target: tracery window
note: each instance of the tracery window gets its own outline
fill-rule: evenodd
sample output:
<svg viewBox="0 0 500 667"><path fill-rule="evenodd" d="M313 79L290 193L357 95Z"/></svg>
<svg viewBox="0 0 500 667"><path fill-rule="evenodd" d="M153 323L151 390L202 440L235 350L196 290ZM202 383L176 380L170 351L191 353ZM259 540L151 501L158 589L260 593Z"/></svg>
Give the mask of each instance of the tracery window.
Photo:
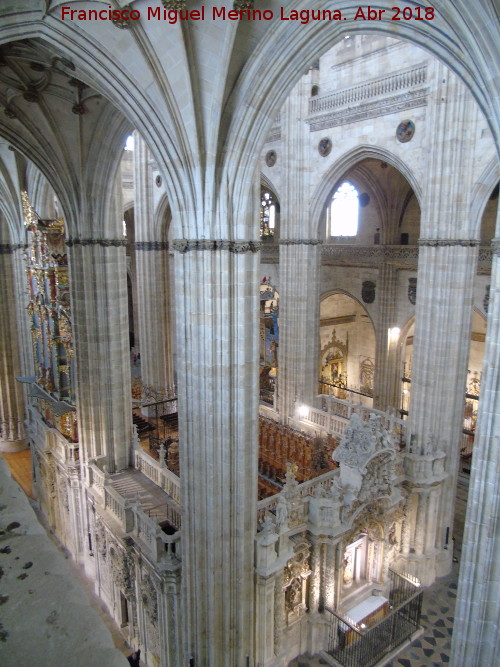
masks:
<svg viewBox="0 0 500 667"><path fill-rule="evenodd" d="M260 237L269 240L274 239L276 216L276 205L273 194L269 190L261 189L261 196L260 221Z"/></svg>
<svg viewBox="0 0 500 667"><path fill-rule="evenodd" d="M359 202L357 189L349 182L345 181L340 186L335 193L328 211L328 227L330 236L356 236L358 228Z"/></svg>

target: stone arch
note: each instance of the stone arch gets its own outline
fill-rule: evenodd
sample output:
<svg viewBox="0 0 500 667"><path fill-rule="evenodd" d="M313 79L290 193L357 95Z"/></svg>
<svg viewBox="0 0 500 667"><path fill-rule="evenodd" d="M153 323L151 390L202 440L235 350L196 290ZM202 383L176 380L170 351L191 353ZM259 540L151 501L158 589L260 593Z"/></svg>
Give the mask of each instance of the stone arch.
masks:
<svg viewBox="0 0 500 667"><path fill-rule="evenodd" d="M408 22L397 26L397 32L387 20L377 21L370 26L340 21L334 25L322 22L311 22L304 26L293 26L283 22L273 32L273 39L264 44L247 64L238 86L234 89L232 101L227 107L227 113L233 113L227 141L227 154L241 156L236 166L239 183L250 182L257 147L261 146L272 121L275 111L283 102L305 64L311 63L346 34L370 34L379 33L409 41L429 52L443 62L463 80L484 113L498 142L500 133L498 112L493 107L496 96L494 74L488 70L480 50L493 51L496 40L494 27L495 19L491 16L491 26L487 28L488 22L484 17L485 8L472 8L465 5L460 8L447 8L446 19L440 11L436 10L436 20L427 24L425 33L417 26ZM335 7L350 16L356 8L351 2L345 1ZM274 50L280 54L279 62L284 64L280 72L276 73L276 58L272 57ZM381 0L380 7L386 9L386 16L391 16L391 3ZM479 40L472 28L481 29L482 24L486 27ZM234 206L240 207L239 194L235 188ZM252 104L243 104L236 108L236 99L247 101L252 100ZM420 196L420 189L408 178L415 190ZM259 88L259 98L256 104L254 92ZM225 169L235 170L233 161L230 166L226 164ZM447 39L451 31L454 38ZM463 56L463 48L467 56Z"/></svg>
<svg viewBox="0 0 500 667"><path fill-rule="evenodd" d="M311 198L310 219L315 230L317 238L325 238L325 213L335 189L346 173L367 158L374 158L389 163L404 176L414 191L420 206L422 194L422 189L412 169L402 160L386 149L377 146L363 145L353 150L350 150L339 159L324 176L316 188Z"/></svg>
<svg viewBox="0 0 500 667"><path fill-rule="evenodd" d="M471 200L470 214L474 231L472 237L480 239L481 235L481 231L482 217L493 188L500 182L500 164L498 159L494 159L487 165L474 185ZM499 223L497 222L496 236L500 235Z"/></svg>

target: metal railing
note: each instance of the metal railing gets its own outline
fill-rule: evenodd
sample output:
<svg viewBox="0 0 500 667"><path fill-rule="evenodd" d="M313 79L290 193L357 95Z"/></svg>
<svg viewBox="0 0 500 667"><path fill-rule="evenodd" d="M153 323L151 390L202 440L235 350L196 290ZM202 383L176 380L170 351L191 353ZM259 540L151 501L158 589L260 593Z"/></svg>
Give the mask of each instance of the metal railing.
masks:
<svg viewBox="0 0 500 667"><path fill-rule="evenodd" d="M410 638L415 631L419 629L423 593L421 589L413 589L413 596L397 605L390 604L388 613L384 618L365 630L348 618L327 607L325 611L331 618L329 637L328 652L342 667L371 667L381 660L384 656Z"/></svg>

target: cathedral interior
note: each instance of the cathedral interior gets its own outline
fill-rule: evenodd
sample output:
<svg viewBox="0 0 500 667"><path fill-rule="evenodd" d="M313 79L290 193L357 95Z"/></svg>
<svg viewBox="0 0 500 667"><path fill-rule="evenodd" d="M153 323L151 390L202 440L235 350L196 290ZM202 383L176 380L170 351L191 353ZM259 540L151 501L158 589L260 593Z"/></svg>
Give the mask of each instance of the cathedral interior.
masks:
<svg viewBox="0 0 500 667"><path fill-rule="evenodd" d="M358 667L390 664L396 654L422 633L422 604L456 567L458 580L448 661L455 667L494 665L499 648L498 495L500 424L500 159L500 21L494 0L436 0L430 9L407 1L400 21L386 0L377 3L386 13L377 20L353 20L357 8L347 0L334 3L348 20L281 21L278 2L235 2L240 19L208 18L174 22L148 17L148 7L201 12L202 4L189 0L82 2L0 0L0 451L4 453L0 482L0 651L2 665L61 664L125 665L129 651L141 649L141 663L150 667L277 667L324 664ZM63 8L136 10L140 20L67 18ZM247 8L274 10L274 20L245 19ZM292 0L287 10L313 10L311 0ZM457 523L464 522L463 537L456 546ZM454 519L463 499L463 520Z"/></svg>

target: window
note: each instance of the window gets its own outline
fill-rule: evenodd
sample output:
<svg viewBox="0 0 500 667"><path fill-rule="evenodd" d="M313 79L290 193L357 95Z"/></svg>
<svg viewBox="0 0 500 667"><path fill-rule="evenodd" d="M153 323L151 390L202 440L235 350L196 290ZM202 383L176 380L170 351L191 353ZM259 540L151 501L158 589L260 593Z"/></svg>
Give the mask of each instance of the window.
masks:
<svg viewBox="0 0 500 667"><path fill-rule="evenodd" d="M260 227L260 232L261 238L273 239L275 228L275 218L276 208L273 196L271 192L262 189L261 194Z"/></svg>
<svg viewBox="0 0 500 667"><path fill-rule="evenodd" d="M359 209L358 192L352 184L346 181L340 185L334 195L328 212L330 236L356 236L358 228L358 215Z"/></svg>

